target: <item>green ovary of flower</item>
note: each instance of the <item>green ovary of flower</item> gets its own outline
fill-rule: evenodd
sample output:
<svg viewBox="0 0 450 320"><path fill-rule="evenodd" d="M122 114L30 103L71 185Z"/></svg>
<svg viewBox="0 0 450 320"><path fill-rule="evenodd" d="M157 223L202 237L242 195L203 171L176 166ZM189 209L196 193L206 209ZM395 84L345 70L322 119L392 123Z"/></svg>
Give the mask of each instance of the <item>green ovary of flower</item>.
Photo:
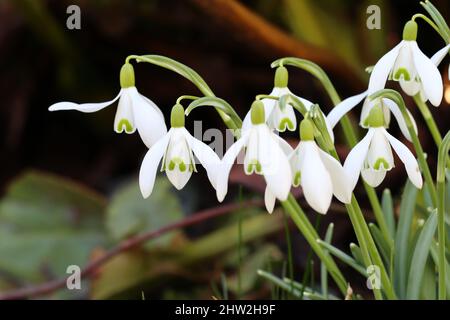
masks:
<svg viewBox="0 0 450 320"><path fill-rule="evenodd" d="M293 181L293 185L296 187L300 186L301 178L301 172L299 171L298 170L295 174Z"/></svg>
<svg viewBox="0 0 450 320"><path fill-rule="evenodd" d="M120 132L118 133L123 132L123 128L125 127L125 132L128 133L132 133L133 131L133 127L130 122L126 119L121 119L117 126L117 131Z"/></svg>

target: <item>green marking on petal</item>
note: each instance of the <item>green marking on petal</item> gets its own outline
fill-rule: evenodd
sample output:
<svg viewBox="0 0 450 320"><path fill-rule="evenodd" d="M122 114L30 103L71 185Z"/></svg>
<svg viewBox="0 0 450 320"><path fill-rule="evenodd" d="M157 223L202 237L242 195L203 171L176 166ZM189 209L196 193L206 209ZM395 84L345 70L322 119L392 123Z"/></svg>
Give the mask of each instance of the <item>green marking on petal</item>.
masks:
<svg viewBox="0 0 450 320"><path fill-rule="evenodd" d="M385 170L389 170L390 168L390 166L387 160L383 158L378 158L375 163L373 168L376 170L380 170L384 169Z"/></svg>
<svg viewBox="0 0 450 320"><path fill-rule="evenodd" d="M295 129L293 122L288 118L283 118L280 122L278 127L278 131L282 132L286 130L287 127L289 131L294 131Z"/></svg>
<svg viewBox="0 0 450 320"><path fill-rule="evenodd" d="M130 122L126 119L121 119L118 124L117 126L117 130L119 133L123 132L123 127L125 127L125 132L128 133L132 133L133 131L133 127Z"/></svg>
<svg viewBox="0 0 450 320"><path fill-rule="evenodd" d="M185 172L187 168L186 164L184 162L180 162L182 163L179 163L179 169L181 172Z"/></svg>
<svg viewBox="0 0 450 320"><path fill-rule="evenodd" d="M180 172L184 172L188 169L188 165L185 164L187 163L184 163L183 159L182 159L178 157L173 157L169 163L168 167L169 171L171 171L175 169L178 165L178 168ZM189 169L191 166L191 164L189 164Z"/></svg>
<svg viewBox="0 0 450 320"><path fill-rule="evenodd" d="M172 159L169 163L168 167L169 171L171 171L175 169L176 164Z"/></svg>
<svg viewBox="0 0 450 320"><path fill-rule="evenodd" d="M300 186L301 180L301 172L299 171L298 170L295 174L293 181L293 182L294 187L296 187Z"/></svg>
<svg viewBox="0 0 450 320"><path fill-rule="evenodd" d="M411 77L407 69L402 67L396 70L393 76L393 78L395 81L399 81L403 75L403 80L408 81L412 80L411 79Z"/></svg>
<svg viewBox="0 0 450 320"><path fill-rule="evenodd" d="M255 159L255 160L250 161L250 163L246 166L245 171L246 174L249 175L255 172L258 174L262 174L262 167L260 163Z"/></svg>

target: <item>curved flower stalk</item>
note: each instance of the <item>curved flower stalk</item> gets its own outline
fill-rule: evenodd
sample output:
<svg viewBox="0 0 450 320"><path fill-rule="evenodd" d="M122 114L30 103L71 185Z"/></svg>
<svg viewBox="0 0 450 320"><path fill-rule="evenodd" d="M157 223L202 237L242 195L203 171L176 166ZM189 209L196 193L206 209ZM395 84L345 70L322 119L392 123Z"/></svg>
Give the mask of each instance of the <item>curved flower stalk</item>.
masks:
<svg viewBox="0 0 450 320"><path fill-rule="evenodd" d="M423 183L417 160L411 152L404 144L388 133L384 127L383 111L379 104L370 111L368 122L369 129L365 137L351 150L344 163L344 168L348 174L350 183L353 190L358 180L360 173L365 181L372 187L377 187L384 180L387 171L389 171L395 166L391 147L393 148L404 165L409 178L414 185L420 189Z"/></svg>
<svg viewBox="0 0 450 320"><path fill-rule="evenodd" d="M388 129L391 118L391 111L395 118L403 135L410 141L412 139L410 135L404 118L398 105L390 99L386 98L379 98L371 100L367 98L368 94L368 90L363 93L347 98L333 108L327 116L327 122L333 129L343 116L364 100L360 116L360 126L364 128L369 128L369 115L372 109L377 106L380 106L383 113L384 121L384 127ZM409 116L414 127L415 132L417 133L417 125L411 113L407 110Z"/></svg>
<svg viewBox="0 0 450 320"><path fill-rule="evenodd" d="M369 95L384 88L388 77L395 81L399 81L401 87L406 94L413 96L422 91L424 96L435 106L440 106L443 95L443 84L441 75L434 62L423 53L418 46L416 41L417 33L417 23L413 21L409 21L405 25L403 33L403 40L396 46L382 57L373 68L370 78L368 92ZM442 53L438 52L438 57L440 57Z"/></svg>
<svg viewBox="0 0 450 320"><path fill-rule="evenodd" d="M290 96L294 97L300 101L306 109L306 111L309 111L313 105L313 103L292 93L288 87L288 70L283 66L279 66L276 70L274 82L274 87L269 96L273 98L266 98L260 99L264 106L265 116L265 121L270 128L279 132L294 131L297 129L297 121L294 109L296 109L294 104L290 101L284 105L280 103L279 98L286 96ZM249 111L243 121L242 130L247 130L252 126L251 119L251 111ZM330 135L333 137L331 128L329 128Z"/></svg>
<svg viewBox="0 0 450 320"><path fill-rule="evenodd" d="M162 158L162 163L161 170L165 172L170 182L179 190L185 186L194 171L196 172L196 168L194 154L206 170L210 182L215 189L216 187L216 173L219 167L220 160L216 153L207 145L193 137L184 127L184 109L180 104L176 104L172 109L171 120L171 128L164 137L163 137L150 148L144 158L141 167L139 175L139 184L141 192L144 198L149 197L152 192L158 166Z"/></svg>
<svg viewBox="0 0 450 320"><path fill-rule="evenodd" d="M301 140L296 149L289 155L289 159L293 176L293 187L302 186L304 196L309 205L316 211L322 214L326 213L330 206L333 194L342 202L347 204L351 202L352 190L348 182L347 175L340 163L330 155L319 148L314 140L314 128L312 122L308 119L303 119L300 125L300 136ZM275 197L266 188L265 199L266 205L269 212L273 211L275 201Z"/></svg>
<svg viewBox="0 0 450 320"><path fill-rule="evenodd" d="M244 164L244 170L247 175L254 173L263 175L267 185L267 189L266 193L269 192L276 198L282 201L287 200L292 182L292 175L290 166L286 154L293 150L287 143L274 133L270 129L265 122L265 114L263 101L256 101L252 104L251 111L251 127L247 130L242 132L241 138L234 143L227 151L222 160L222 166L217 175L217 199L222 202L228 190L228 179L230 171L235 160L242 149L245 149ZM270 208L269 203L266 202L266 208Z"/></svg>
<svg viewBox="0 0 450 320"><path fill-rule="evenodd" d="M144 144L149 148L168 132L164 121L164 117L160 109L149 99L139 93L135 86L134 70L131 64L127 63L121 68L120 75L121 90L118 95L113 99L109 101L100 103L87 103L79 104L71 102L62 102L56 103L49 107L49 111L70 110L75 110L87 113L95 112L105 108L111 105L119 99L118 106L114 122L114 128L115 132L120 133L124 132L128 134L132 134L137 130Z"/></svg>

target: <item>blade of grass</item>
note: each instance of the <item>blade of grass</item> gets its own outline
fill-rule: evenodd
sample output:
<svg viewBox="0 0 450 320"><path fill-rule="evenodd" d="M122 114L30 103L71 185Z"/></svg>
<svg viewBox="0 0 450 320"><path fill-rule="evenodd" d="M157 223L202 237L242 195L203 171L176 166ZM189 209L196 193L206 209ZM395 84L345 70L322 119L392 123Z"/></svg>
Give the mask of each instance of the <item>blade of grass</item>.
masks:
<svg viewBox="0 0 450 320"><path fill-rule="evenodd" d="M322 293L326 299L328 296L328 276L327 269L324 263L322 261L321 264L321 283ZM330 223L327 229L324 239L326 243L331 244L334 227L334 223ZM291 279L295 279L292 276Z"/></svg>
<svg viewBox="0 0 450 320"><path fill-rule="evenodd" d="M316 241L323 247L327 249L330 253L339 259L346 264L354 269L361 274L366 277L367 275L366 271L362 265L361 265L350 256L345 253L332 245L328 243L321 240Z"/></svg>
<svg viewBox="0 0 450 320"><path fill-rule="evenodd" d="M393 201L391 193L389 189L385 189L383 192L382 199L382 209L385 216L386 223L390 234L393 240L395 237L395 221L394 208Z"/></svg>

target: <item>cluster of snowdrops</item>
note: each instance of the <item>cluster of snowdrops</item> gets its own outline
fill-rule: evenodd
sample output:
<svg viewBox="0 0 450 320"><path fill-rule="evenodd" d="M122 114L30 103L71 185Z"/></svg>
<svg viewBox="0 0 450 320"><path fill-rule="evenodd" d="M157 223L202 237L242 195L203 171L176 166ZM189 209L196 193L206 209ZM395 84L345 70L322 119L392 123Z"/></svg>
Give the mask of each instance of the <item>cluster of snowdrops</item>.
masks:
<svg viewBox="0 0 450 320"><path fill-rule="evenodd" d="M353 191L360 176L372 187L378 186L394 166L393 151L398 155L411 182L420 189L423 183L417 160L410 150L398 139L387 132L393 115L402 133L410 141L412 137L408 128L408 122L417 130L414 120L409 112L404 113L395 101L376 93L385 88L387 80L398 81L403 91L410 96L419 94L423 102L428 100L435 106L440 106L443 96L443 80L437 67L449 51L449 44L429 58L420 50L416 41L417 23L410 20L405 26L402 41L380 59L372 69L367 91L344 100L333 108L326 117L317 105L292 93L288 88L288 71L280 58L275 74L274 87L270 95L258 95L235 134L237 139L221 159L210 147L190 134L185 127L185 117L189 110L184 108L179 98L172 109L169 130L162 113L155 103L138 92L135 86L135 76L131 60L146 61L146 56L129 56L120 71L120 92L113 100L101 103L86 103L60 102L52 105L48 110L76 110L89 113L98 111L119 101L114 123L114 130L118 133L133 133L137 130L142 140L149 149L142 162L139 177L139 183L142 194L145 198L151 195L159 165L173 185L179 190L184 187L199 163L205 168L211 185L215 188L218 200L222 201L227 194L229 173L238 155L243 152L243 168L246 174L258 174L263 176L266 182L265 203L268 213L273 211L276 199L286 200L292 187L301 187L306 201L317 212L326 213L334 196L343 203L350 203ZM360 124L367 132L363 139L357 143L347 156L343 165L315 142L319 139L334 144L333 129L343 116L361 103ZM300 143L293 149L278 133L287 131L299 130ZM215 105L224 120L229 120L237 117L233 110ZM302 112L303 118L298 125L296 110Z"/></svg>

